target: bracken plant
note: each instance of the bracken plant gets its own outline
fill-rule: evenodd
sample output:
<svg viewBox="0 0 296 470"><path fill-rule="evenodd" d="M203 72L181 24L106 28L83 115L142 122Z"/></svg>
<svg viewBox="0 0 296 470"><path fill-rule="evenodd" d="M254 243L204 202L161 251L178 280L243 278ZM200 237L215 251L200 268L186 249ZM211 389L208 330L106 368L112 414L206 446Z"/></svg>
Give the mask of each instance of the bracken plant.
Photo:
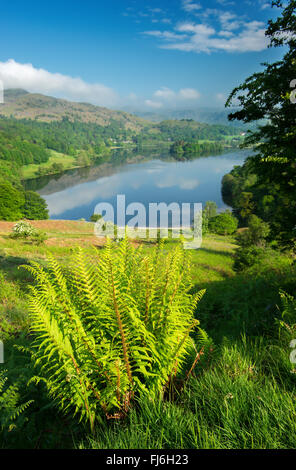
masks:
<svg viewBox="0 0 296 470"><path fill-rule="evenodd" d="M106 418L119 418L125 415L134 400L145 396L152 401L163 397L174 377L183 372L188 359L196 356L196 348L191 334L199 323L194 317L197 304L206 291L199 291L196 295L191 294L191 265L188 250L184 250L181 244L166 252L161 242L146 255L141 248L135 248L126 238L118 244L108 240L103 250L85 250L78 248L72 253L70 269L63 268L53 257L49 257L47 270L35 263L24 267L33 274L36 282L31 288L29 313L32 333L34 338L30 352L39 372L33 379L37 383L42 379L46 384L49 392L62 411L77 414L94 429L95 422Z"/></svg>

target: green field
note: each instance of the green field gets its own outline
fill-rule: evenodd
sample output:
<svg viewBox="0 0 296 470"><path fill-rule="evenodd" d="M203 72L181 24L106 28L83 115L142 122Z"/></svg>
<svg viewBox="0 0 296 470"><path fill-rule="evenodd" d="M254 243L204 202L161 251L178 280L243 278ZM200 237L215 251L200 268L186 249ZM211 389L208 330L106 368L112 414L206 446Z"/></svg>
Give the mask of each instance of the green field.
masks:
<svg viewBox="0 0 296 470"><path fill-rule="evenodd" d="M296 448L296 427L295 374L289 361L289 346L286 340L279 338L275 318L280 316L279 288L291 290L296 278L296 273L289 256L279 255L273 259L268 259L242 274L236 274L233 270L233 256L236 246L232 237L209 235L204 238L202 248L192 253L192 277L195 291L205 287L207 291L195 314L214 342L210 353L201 360L184 390L162 401L152 402L143 401L135 404L124 420L106 420L96 428L93 434L69 414L63 415L57 412L42 383L26 385L34 372L28 355L14 348L14 344L28 346L32 340L29 333L27 296L28 286L32 281L31 275L18 267L33 260L47 266L46 255L51 252L66 267L73 245L87 246L98 243L93 234L93 224L84 222L41 221L33 223L47 232L48 238L44 245L36 246L24 241L9 239L12 223L0 223L0 333L5 345L5 364L0 366L0 370L5 369L9 384L18 384L21 404L29 400L35 400L22 414L10 431L0 433L0 447L51 448L149 448L153 449L190 448ZM143 246L144 254L148 253L152 246L148 243ZM173 243L167 243L167 250L172 247Z"/></svg>
<svg viewBox="0 0 296 470"><path fill-rule="evenodd" d="M35 164L24 165L21 169L22 177L23 180L30 179L38 177L36 173L39 167L45 170L49 170L50 174L50 168L54 163L58 163L63 165L64 170L75 168L77 168L76 158L72 156L60 153L53 150L50 150L51 155L48 161L39 165Z"/></svg>

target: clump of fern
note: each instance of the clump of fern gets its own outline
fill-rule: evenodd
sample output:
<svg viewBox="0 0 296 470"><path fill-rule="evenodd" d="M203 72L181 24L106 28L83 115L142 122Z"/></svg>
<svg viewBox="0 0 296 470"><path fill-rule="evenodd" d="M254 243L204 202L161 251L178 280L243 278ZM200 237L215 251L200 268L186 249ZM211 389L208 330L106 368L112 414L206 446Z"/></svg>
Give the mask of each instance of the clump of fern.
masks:
<svg viewBox="0 0 296 470"><path fill-rule="evenodd" d="M284 332L293 339L296 337L296 299L292 296L285 292L280 289L280 295L282 304L282 308L281 319L277 321L280 327L280 333Z"/></svg>
<svg viewBox="0 0 296 470"><path fill-rule="evenodd" d="M0 431L6 430L11 431L15 426L14 422L25 410L32 402L32 400L28 401L23 404L19 404L19 400L20 398L17 386L15 385L6 386L7 378L4 373L4 371L0 371Z"/></svg>
<svg viewBox="0 0 296 470"><path fill-rule="evenodd" d="M37 382L44 380L50 393L64 412L72 410L90 423L92 430L96 420L100 420L104 414L109 418L119 418L127 412L133 398L145 396L152 400L162 397L173 378L182 371L186 360L191 355L195 356L195 345L190 335L199 323L194 317L197 304L205 291L190 295L191 283L189 252L180 245L167 253L161 243L144 255L142 248L134 248L126 238L118 244L108 240L101 252L78 249L72 253L71 269L65 270L53 257L49 257L47 271L35 263L26 267L35 277L36 285L31 287L29 315L34 339L31 350L32 357L39 370L39 375L32 379Z"/></svg>

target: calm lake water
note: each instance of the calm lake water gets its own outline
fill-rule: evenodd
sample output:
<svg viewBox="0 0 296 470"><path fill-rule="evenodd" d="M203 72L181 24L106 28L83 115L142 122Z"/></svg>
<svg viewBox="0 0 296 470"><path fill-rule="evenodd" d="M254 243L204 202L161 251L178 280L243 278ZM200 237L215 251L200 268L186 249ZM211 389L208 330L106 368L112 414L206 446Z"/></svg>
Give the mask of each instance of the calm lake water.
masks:
<svg viewBox="0 0 296 470"><path fill-rule="evenodd" d="M137 202L143 203L147 209L150 202L164 202L168 204L172 202L185 203L199 202L204 204L208 200L215 201L220 211L227 208L221 197L221 178L236 165L241 165L250 152L237 150L231 152L213 156L201 157L188 161L173 161L166 156L153 157L149 160L141 161L140 157L127 158L129 163L107 162L87 169L73 170L66 172L61 175L33 181L28 186L36 190L44 197L47 202L51 219L76 220L82 218L88 220L93 213L96 205L101 202L110 202L116 209L116 196L123 193L126 197L126 204Z"/></svg>

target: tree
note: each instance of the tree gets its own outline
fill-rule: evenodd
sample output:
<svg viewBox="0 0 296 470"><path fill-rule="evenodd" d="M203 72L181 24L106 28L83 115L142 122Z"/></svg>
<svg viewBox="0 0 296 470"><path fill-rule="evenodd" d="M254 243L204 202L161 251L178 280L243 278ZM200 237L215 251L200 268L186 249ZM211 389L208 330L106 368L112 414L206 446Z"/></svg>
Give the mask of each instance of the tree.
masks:
<svg viewBox="0 0 296 470"><path fill-rule="evenodd" d="M25 202L23 210L23 217L30 220L43 220L49 218L48 212L47 205L44 199L37 193L33 191L26 191L24 195L25 197Z"/></svg>
<svg viewBox="0 0 296 470"><path fill-rule="evenodd" d="M100 214L93 214L92 216L91 214L90 221L95 223L101 219L102 217L102 215Z"/></svg>
<svg viewBox="0 0 296 470"><path fill-rule="evenodd" d="M238 225L238 220L232 215L230 211L226 211L222 213L221 213L214 217L209 220L209 230L215 233L222 235L230 235L234 233L237 229Z"/></svg>
<svg viewBox="0 0 296 470"><path fill-rule="evenodd" d="M0 182L0 220L15 221L23 217L23 207L25 202L24 193L13 187L11 183L7 182Z"/></svg>
<svg viewBox="0 0 296 470"><path fill-rule="evenodd" d="M217 214L217 204L213 201L207 201L204 208L204 212L207 218L209 219L216 216Z"/></svg>
<svg viewBox="0 0 296 470"><path fill-rule="evenodd" d="M271 190L277 193L277 204L269 222L274 237L279 239L285 245L294 244L296 220L296 157L295 147L296 137L296 106L291 94L291 86L295 84L296 74L296 0L291 0L285 5L279 0L275 0L272 5L282 10L281 15L276 21L269 20L266 36L270 39L270 47L287 46L287 51L282 60L272 64L263 64L265 68L262 72L253 74L241 85L233 90L228 99L226 106L230 106L235 98L239 101L241 109L229 115L230 120L238 119L246 123L266 119L265 123L256 130L249 133L245 144L255 146L257 155L249 158L253 171L258 177L258 185L265 188L264 195L269 195Z"/></svg>
<svg viewBox="0 0 296 470"><path fill-rule="evenodd" d="M78 156L77 159L77 164L79 167L83 167L90 166L90 159L86 151L82 150L83 151L80 151Z"/></svg>
<svg viewBox="0 0 296 470"><path fill-rule="evenodd" d="M50 168L50 172L55 174L56 173L61 173L64 169L64 165L61 163L54 162L54 164L53 162Z"/></svg>
<svg viewBox="0 0 296 470"><path fill-rule="evenodd" d="M269 224L263 221L258 217L256 215L252 214L249 219L248 228L242 231L237 237L237 241L240 246L247 247L253 246L262 247L265 245L265 241L268 236L270 232Z"/></svg>
<svg viewBox="0 0 296 470"><path fill-rule="evenodd" d="M204 235L208 232L209 226L209 222L210 218L215 217L217 214L217 204L213 201L207 201L203 210L202 215L202 230Z"/></svg>

